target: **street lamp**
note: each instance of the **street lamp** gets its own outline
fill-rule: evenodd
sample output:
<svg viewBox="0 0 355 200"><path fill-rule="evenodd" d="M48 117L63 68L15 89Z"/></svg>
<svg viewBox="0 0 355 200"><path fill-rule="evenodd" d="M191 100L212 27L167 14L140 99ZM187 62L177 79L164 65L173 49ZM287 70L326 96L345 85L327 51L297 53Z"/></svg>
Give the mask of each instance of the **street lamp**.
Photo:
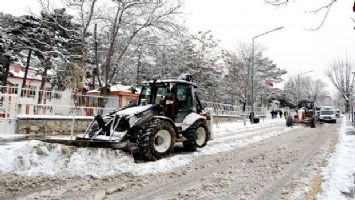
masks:
<svg viewBox="0 0 355 200"><path fill-rule="evenodd" d="M350 99L349 100L351 107L351 117L353 125L354 125L354 108L353 103L354 105L353 99L353 95L350 95ZM355 76L355 72L350 72L353 74L352 83L351 81L351 86L353 86ZM350 90L351 93L353 93L353 87L351 87Z"/></svg>
<svg viewBox="0 0 355 200"><path fill-rule="evenodd" d="M298 78L303 75L313 72L315 70L311 70L309 71L303 72L299 74L298 73Z"/></svg>
<svg viewBox="0 0 355 200"><path fill-rule="evenodd" d="M300 101L299 100L300 95L301 97L301 90L300 92L301 88L301 82L300 77L303 75L313 72L315 70L308 70L310 71L303 72L298 74L297 77L297 98L296 96L297 100L296 102Z"/></svg>
<svg viewBox="0 0 355 200"><path fill-rule="evenodd" d="M251 66L251 100L251 110L250 117L251 123L254 123L254 57L255 39L257 38L273 32L280 30L284 28L285 27L281 26L261 34L257 35L252 38L252 49Z"/></svg>

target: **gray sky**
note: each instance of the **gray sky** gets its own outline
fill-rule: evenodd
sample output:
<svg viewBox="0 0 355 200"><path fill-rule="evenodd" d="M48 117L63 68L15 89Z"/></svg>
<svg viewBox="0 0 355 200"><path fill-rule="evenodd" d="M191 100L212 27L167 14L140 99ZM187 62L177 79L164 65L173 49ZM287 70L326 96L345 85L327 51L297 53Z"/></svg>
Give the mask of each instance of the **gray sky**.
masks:
<svg viewBox="0 0 355 200"><path fill-rule="evenodd" d="M355 31L353 28L355 25L350 19L354 16L352 12L352 1L340 1L335 4L324 26L319 31L308 31L304 29L316 27L321 21L322 15L306 14L303 12L316 8L326 2L323 0L313 0L311 4L309 0L301 0L293 1L286 7L275 8L265 4L263 0L250 0L246 1L224 0L186 0L184 10L186 13L185 19L188 26L193 32L212 30L212 34L221 41L221 45L226 48L231 49L236 48L240 42L251 42L251 37L280 26L284 26L284 29L256 39L256 42L266 48L265 54L271 58L278 66L287 70L290 75L295 75L309 71L314 70L310 75L324 80L332 87L324 73L327 69L330 63L334 60L344 58L348 55L352 62L355 51ZM38 4L36 0L14 0L8 1L2 0L0 11L17 15L26 14L29 8L38 13Z"/></svg>
<svg viewBox="0 0 355 200"><path fill-rule="evenodd" d="M347 54L352 61L355 50L355 31L353 28L355 25L351 20L352 14L352 2L340 1L335 4L324 26L319 31L307 31L307 29L317 26L321 21L323 15L305 14L305 11L314 9L327 2L323 0L313 0L312 3L308 0L297 0L297 4L293 1L286 7L275 8L271 6L266 5L263 0L233 1L231 0L192 0L186 2L187 22L188 26L194 31L203 30L212 30L214 35L221 40L222 45L231 49L236 48L239 42L251 42L252 37L277 27L284 26L284 29L261 37L256 39L256 42L266 48L265 54L274 60L278 66L287 70L290 75L295 75L309 71L314 69L314 72L306 74L324 80L332 87L328 79L324 74L331 62L337 59L345 58Z"/></svg>

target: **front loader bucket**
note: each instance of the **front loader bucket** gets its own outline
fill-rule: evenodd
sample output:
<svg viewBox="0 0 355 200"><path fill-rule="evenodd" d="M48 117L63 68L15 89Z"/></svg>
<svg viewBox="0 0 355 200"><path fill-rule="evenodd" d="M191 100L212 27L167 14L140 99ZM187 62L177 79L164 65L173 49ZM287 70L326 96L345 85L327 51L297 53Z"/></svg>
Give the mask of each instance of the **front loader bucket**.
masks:
<svg viewBox="0 0 355 200"><path fill-rule="evenodd" d="M124 151L131 152L131 150L129 142L114 141L100 140L93 140L86 138L79 138L79 137L74 140L64 139L43 139L41 140L42 142L53 143L63 144L69 146L74 146L84 148L82 147L102 148L106 148L119 149Z"/></svg>

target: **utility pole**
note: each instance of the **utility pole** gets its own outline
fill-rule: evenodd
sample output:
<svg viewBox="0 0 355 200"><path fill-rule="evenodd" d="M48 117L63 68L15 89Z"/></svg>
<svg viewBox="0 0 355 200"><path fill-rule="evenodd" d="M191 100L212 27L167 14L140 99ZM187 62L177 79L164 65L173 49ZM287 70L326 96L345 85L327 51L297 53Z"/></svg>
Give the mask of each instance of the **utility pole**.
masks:
<svg viewBox="0 0 355 200"><path fill-rule="evenodd" d="M252 52L250 66L251 64L251 108L250 119L251 123L254 123L254 88L254 59L255 39L257 38L273 32L280 30L284 28L285 27L281 26L261 34L257 35L253 37L252 38Z"/></svg>
<svg viewBox="0 0 355 200"><path fill-rule="evenodd" d="M141 63L142 65L141 60L141 52L139 52L138 56L137 60L138 58L137 63L137 74L136 81L138 85L140 82L140 77Z"/></svg>
<svg viewBox="0 0 355 200"><path fill-rule="evenodd" d="M302 72L304 73L299 73L297 76L297 97L296 95L297 101L295 102L298 102L301 95L301 81L300 77L306 74L313 72L315 70L309 70L311 71Z"/></svg>

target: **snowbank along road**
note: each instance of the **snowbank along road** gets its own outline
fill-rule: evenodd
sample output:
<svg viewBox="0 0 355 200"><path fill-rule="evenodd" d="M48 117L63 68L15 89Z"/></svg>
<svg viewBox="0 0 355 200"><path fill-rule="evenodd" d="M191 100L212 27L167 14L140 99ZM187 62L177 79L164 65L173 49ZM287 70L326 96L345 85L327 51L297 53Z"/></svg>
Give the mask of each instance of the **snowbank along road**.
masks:
<svg viewBox="0 0 355 200"><path fill-rule="evenodd" d="M217 129L214 140L209 142L207 146L193 153L183 152L179 147L171 157L154 162L142 163L134 163L131 157L120 151L104 149L77 149L60 145L46 144L35 141L20 142L0 145L0 158L6 156L6 163L1 162L0 167L0 198L5 199L120 199L288 199L304 199L314 197L316 190L315 181L319 175L322 167L326 166L326 161L337 140L337 129L341 123L335 124L323 124L314 129L301 126L286 129L284 119L266 121L262 124L243 126L235 123L223 124Z"/></svg>

